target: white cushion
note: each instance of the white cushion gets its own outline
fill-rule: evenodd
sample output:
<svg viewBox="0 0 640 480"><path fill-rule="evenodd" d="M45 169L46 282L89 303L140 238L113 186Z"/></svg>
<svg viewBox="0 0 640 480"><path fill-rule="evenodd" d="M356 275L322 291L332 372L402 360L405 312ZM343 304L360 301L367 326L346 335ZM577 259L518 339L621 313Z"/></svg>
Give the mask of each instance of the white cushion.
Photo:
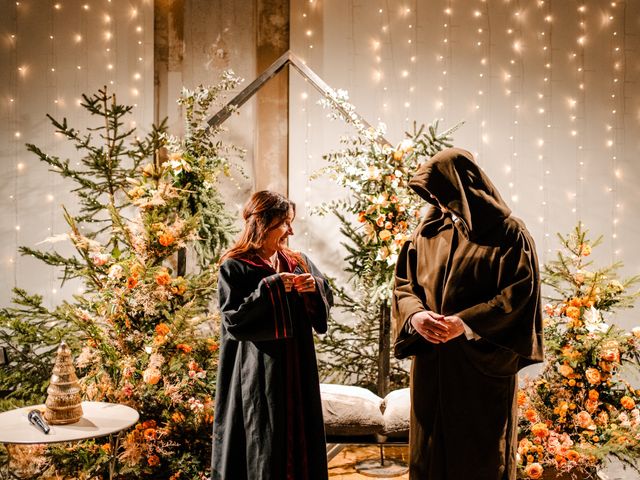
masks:
<svg viewBox="0 0 640 480"><path fill-rule="evenodd" d="M384 420L380 409L382 399L368 390L361 387L332 384L320 384L323 414L326 434L331 435L355 436L372 434L380 432L384 426Z"/></svg>
<svg viewBox="0 0 640 480"><path fill-rule="evenodd" d="M390 392L384 399L381 406L383 412L384 426L382 434L389 437L404 437L408 436L410 421L410 409L411 401L409 388L402 389Z"/></svg>

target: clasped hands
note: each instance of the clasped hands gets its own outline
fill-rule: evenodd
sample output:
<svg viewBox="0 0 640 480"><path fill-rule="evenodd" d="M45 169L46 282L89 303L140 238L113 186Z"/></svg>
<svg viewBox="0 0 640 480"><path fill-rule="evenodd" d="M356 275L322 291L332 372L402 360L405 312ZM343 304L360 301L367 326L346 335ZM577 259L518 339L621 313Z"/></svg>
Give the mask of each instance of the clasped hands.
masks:
<svg viewBox="0 0 640 480"><path fill-rule="evenodd" d="M421 311L412 316L410 322L414 329L426 340L434 344L445 343L455 338L464 333L464 328L462 319L456 315L447 316L441 315L432 311Z"/></svg>
<svg viewBox="0 0 640 480"><path fill-rule="evenodd" d="M316 291L316 283L313 275L307 273L305 274L281 273L279 274L283 282L286 293L295 289L299 293L311 293Z"/></svg>

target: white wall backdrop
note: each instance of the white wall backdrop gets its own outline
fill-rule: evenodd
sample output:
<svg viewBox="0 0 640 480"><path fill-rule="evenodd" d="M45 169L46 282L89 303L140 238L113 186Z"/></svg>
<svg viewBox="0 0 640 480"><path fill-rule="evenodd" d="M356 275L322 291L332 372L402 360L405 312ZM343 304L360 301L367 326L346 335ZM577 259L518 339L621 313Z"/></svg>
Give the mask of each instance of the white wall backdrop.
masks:
<svg viewBox="0 0 640 480"><path fill-rule="evenodd" d="M75 150L55 134L45 114L49 113L57 119L67 118L71 126L81 128L87 124L88 117L79 105L81 93L92 94L105 85L118 95L118 102L137 106L131 119L131 126L140 125L142 135L153 120L153 3L149 0L63 0L55 1L33 0L0 0L0 240L0 302L3 306L8 304L12 288L16 285L45 296L48 305L57 305L60 296L74 293L76 286L69 285L61 292L57 271L30 258L20 257L17 253L18 246L25 245L33 247L50 235L68 231L60 209L63 203L74 212L70 186L26 150L24 143L33 143L49 154L74 160Z"/></svg>
<svg viewBox="0 0 640 480"><path fill-rule="evenodd" d="M444 128L463 120L467 123L455 135L456 145L473 151L515 213L525 221L537 242L541 262L553 258L558 245L555 232L568 233L581 219L593 236L604 235L604 244L594 252L596 262L624 261L624 274L640 274L640 257L636 251L640 242L639 161L640 147L640 1L566 0L400 0L292 0L292 50L333 87L347 89L360 114L373 123L380 120L388 124L388 141L399 142L414 120L426 124L439 117ZM345 126L329 121L316 103L319 95L292 73L291 196L300 203L313 205L340 194L322 182L307 182L306 174L322 166L321 155L336 146ZM300 247L319 251L334 271L339 269L341 254L336 242L340 238L334 223L320 219L301 220L306 214L299 214ZM620 317L627 327L639 323L634 310Z"/></svg>

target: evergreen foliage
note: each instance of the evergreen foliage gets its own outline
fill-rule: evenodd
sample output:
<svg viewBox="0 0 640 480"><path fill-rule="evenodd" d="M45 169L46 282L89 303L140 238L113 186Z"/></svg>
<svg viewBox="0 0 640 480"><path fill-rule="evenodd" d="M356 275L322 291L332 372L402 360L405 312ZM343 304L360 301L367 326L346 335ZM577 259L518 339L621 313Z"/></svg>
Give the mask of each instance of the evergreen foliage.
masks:
<svg viewBox="0 0 640 480"><path fill-rule="evenodd" d="M0 310L0 341L9 347L11 364L0 371L0 390L9 391L1 407L43 402L56 347L62 338L74 349L84 400L129 404L140 413L140 422L124 436L120 452L111 452L104 438L70 445L52 445L30 455L12 455L13 459L39 457L43 478L104 478L112 455L117 455L123 479L208 479L217 360L216 315L211 312L211 303L216 287L216 262L235 230L217 187L220 177L229 174L232 163L229 157L240 150L221 143L218 129L213 130L205 123L208 111L224 93L236 87L241 80L226 72L218 85L183 91L180 102L185 108L186 125L184 138L168 136L163 122L142 139L135 137L135 130L122 128L132 107L117 104L115 96L103 89L91 97L83 96L82 106L100 123L82 132L49 117L55 129L75 145L82 167L75 168L72 161L50 156L32 144L28 149L74 184L80 207L78 213L63 212L70 231L49 241L69 240L76 251L72 257L23 247L22 251L61 269L63 282L72 278L82 279L84 292L50 310L43 306L41 297L16 288L13 306ZM173 268L177 254L194 244L200 268L182 276Z"/></svg>

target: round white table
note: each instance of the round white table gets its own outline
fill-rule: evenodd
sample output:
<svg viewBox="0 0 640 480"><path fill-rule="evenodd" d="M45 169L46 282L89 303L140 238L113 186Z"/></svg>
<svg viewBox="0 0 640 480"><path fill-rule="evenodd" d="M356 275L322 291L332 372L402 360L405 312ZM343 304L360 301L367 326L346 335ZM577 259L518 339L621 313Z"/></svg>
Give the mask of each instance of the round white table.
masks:
<svg viewBox="0 0 640 480"><path fill-rule="evenodd" d="M27 416L29 412L34 409L44 410L44 405L37 405L20 408L0 413L0 443L11 444L40 444L57 443L78 441L109 436L112 457L109 463L109 478L112 479L115 471L119 437L119 433L135 424L139 418L138 412L132 408L125 405L101 402L82 402L83 416L78 422L67 425L51 425L49 434L44 433L29 422Z"/></svg>

